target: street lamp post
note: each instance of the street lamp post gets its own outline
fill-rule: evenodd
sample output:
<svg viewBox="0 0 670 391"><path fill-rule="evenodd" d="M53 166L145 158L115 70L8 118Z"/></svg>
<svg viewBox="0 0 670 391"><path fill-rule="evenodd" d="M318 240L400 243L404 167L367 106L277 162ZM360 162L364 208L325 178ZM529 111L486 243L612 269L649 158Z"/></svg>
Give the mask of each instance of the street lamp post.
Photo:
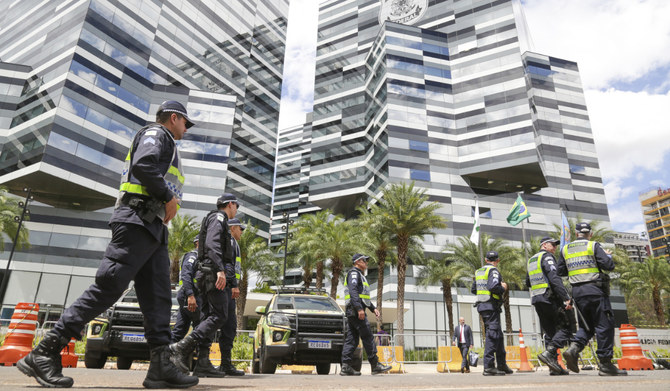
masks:
<svg viewBox="0 0 670 391"><path fill-rule="evenodd" d="M9 273L10 265L17 243L23 221L25 216L30 214L30 212L27 208L29 201L33 200L33 196L31 194L31 188L24 188L23 191L27 193L26 200L18 203L19 207L23 207L20 216L14 216L14 220L18 223L17 228L12 245L12 248L6 265L5 270L0 288L0 308L4 301L5 293L9 278Z"/></svg>
<svg viewBox="0 0 670 391"><path fill-rule="evenodd" d="M283 275L282 278L282 286L286 285L285 281L286 277L286 268L288 249L288 243L289 239L293 237L293 234L289 232L290 226L295 222L291 219L289 219L289 215L287 212L283 212L282 216L283 218L283 224L281 228L285 233L285 237L282 244L285 246L284 253Z"/></svg>

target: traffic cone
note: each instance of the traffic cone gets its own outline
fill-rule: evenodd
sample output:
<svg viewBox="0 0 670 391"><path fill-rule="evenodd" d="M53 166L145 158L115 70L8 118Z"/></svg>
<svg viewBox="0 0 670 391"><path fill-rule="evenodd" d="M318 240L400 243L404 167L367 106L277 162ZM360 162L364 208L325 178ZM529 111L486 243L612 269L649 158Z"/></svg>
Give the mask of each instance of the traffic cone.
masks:
<svg viewBox="0 0 670 391"><path fill-rule="evenodd" d="M11 318L10 324L2 347L0 347L0 365L7 366L11 366L29 353L32 349L32 345L35 335L37 324L37 318L39 310L39 304L35 303L18 303Z"/></svg>
<svg viewBox="0 0 670 391"><path fill-rule="evenodd" d="M563 362L561 353L560 349L557 349L557 359L558 363L563 369L567 369Z"/></svg>
<svg viewBox="0 0 670 391"><path fill-rule="evenodd" d="M622 358L618 360L619 369L628 370L654 370L653 364L651 359L647 358L643 355L641 347L635 327L629 324L621 324L620 329L620 334L622 353Z"/></svg>
<svg viewBox="0 0 670 391"><path fill-rule="evenodd" d="M76 339L72 338L68 345L61 352L61 356L62 366L68 368L77 368L78 357L75 352L75 340Z"/></svg>
<svg viewBox="0 0 670 391"><path fill-rule="evenodd" d="M533 372L533 368L528 360L527 350L525 346L522 331L520 328L519 333L519 339L520 349L519 347L520 352L519 356L520 360L520 366L517 372Z"/></svg>

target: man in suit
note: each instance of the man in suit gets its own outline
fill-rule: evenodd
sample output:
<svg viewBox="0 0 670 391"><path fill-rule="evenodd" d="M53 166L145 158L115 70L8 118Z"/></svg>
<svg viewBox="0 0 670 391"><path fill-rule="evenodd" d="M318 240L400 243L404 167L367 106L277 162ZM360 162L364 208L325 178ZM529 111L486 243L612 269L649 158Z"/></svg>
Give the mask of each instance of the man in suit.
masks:
<svg viewBox="0 0 670 391"><path fill-rule="evenodd" d="M454 334L452 342L454 346L458 346L462 354L461 373L470 373L469 360L468 354L469 350L473 348L473 340L472 331L470 326L465 324L465 320L464 317L459 317L459 324L456 328Z"/></svg>

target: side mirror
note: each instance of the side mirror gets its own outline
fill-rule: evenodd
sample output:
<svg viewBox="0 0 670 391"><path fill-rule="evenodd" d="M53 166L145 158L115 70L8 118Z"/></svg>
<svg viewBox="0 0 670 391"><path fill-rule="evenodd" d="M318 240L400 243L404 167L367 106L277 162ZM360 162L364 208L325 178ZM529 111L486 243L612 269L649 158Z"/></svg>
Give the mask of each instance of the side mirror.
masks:
<svg viewBox="0 0 670 391"><path fill-rule="evenodd" d="M266 312L266 307L264 306L257 306L255 310L256 314L260 315L264 315Z"/></svg>

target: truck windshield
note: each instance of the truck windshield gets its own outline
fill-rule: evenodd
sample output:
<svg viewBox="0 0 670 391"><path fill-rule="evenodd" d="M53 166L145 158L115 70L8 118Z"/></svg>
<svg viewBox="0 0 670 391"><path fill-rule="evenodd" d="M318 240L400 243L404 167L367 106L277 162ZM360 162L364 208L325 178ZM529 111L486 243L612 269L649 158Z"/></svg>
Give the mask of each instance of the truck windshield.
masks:
<svg viewBox="0 0 670 391"><path fill-rule="evenodd" d="M300 310L309 310L332 311L339 311L339 308L333 301L326 297L320 297L317 296L313 297L293 297L295 305L295 309Z"/></svg>

